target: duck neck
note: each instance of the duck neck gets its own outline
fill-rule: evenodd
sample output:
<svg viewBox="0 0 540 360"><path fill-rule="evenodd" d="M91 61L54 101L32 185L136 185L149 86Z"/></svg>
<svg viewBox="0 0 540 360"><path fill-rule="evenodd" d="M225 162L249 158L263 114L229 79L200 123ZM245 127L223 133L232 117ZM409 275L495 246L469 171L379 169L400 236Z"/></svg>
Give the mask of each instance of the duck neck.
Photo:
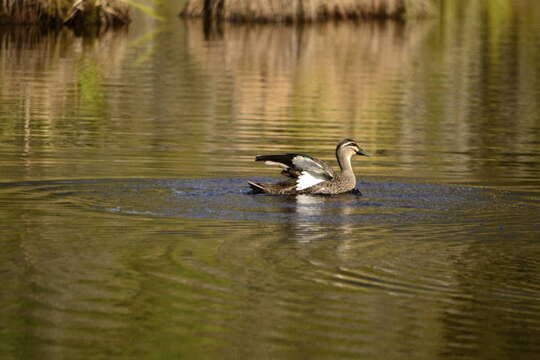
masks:
<svg viewBox="0 0 540 360"><path fill-rule="evenodd" d="M342 174L346 176L350 176L354 177L354 173L352 169L351 163L351 159L352 155L348 155L343 152L339 151L338 151L336 155L338 163L340 167Z"/></svg>

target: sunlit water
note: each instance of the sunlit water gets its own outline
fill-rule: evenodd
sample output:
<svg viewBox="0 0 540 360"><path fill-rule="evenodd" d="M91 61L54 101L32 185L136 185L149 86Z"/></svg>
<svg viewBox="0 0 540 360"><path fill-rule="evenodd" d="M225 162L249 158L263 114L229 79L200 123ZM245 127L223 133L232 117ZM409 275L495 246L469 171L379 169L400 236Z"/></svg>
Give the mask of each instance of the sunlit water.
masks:
<svg viewBox="0 0 540 360"><path fill-rule="evenodd" d="M279 358L454 359L538 358L540 349L540 7L531 1L469 2L445 4L438 19L406 23L317 24L304 27L208 25L171 18L161 23L138 18L128 31L107 33L97 38L75 36L68 31L47 34L0 29L0 358L182 358L275 359ZM360 192L333 196L275 196L250 194L247 180L272 181L280 171L252 161L255 154L300 151L331 161L335 144L343 137L354 137L373 157L353 159Z"/></svg>

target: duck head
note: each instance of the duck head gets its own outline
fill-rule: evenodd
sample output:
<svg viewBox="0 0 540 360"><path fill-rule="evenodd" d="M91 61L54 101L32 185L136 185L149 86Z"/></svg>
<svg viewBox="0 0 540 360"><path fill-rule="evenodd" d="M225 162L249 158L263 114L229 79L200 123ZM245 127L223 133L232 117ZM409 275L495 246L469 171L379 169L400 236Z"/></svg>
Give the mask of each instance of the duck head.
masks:
<svg viewBox="0 0 540 360"><path fill-rule="evenodd" d="M347 158L349 158L355 155L369 156L354 140L350 139L345 139L338 143L338 144L336 148L336 157L340 159L340 155L344 156Z"/></svg>

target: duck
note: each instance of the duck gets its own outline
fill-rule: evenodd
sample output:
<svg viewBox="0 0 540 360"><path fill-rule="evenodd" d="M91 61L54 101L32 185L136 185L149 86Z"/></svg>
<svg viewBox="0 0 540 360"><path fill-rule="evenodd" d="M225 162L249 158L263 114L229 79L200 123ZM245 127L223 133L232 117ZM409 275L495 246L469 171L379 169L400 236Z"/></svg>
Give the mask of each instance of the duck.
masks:
<svg viewBox="0 0 540 360"><path fill-rule="evenodd" d="M287 177L288 179L274 183L264 183L248 181L249 186L254 194L298 195L303 194L330 195L339 194L349 192L354 192L356 184L356 178L351 165L351 160L354 155L370 156L352 139L346 138L341 141L337 144L335 152L336 158L340 168L340 172L335 172L328 164L323 161L304 154L291 153L275 155L259 155L255 157L255 161L261 161L268 165L275 165L282 169L281 174Z"/></svg>

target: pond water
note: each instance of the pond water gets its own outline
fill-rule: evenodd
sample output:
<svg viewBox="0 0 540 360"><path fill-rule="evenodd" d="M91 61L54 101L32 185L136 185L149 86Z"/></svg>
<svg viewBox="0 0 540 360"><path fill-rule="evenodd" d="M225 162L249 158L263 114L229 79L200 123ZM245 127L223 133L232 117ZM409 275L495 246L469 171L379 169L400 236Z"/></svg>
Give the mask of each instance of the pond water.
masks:
<svg viewBox="0 0 540 360"><path fill-rule="evenodd" d="M540 7L533 1L443 1L439 18L420 21L311 24L302 26L207 24L175 18L179 9L170 4L156 5L163 22L139 14L128 30L81 36L66 30L45 33L34 29L0 28L0 358L142 358L305 359L309 358L426 359L537 359L540 349ZM279 178L279 171L252 161L255 155L295 151L308 153L336 165L333 156L336 143L346 137L354 138L373 156L352 159L361 193L332 196L275 196L250 194L247 180L271 181Z"/></svg>

